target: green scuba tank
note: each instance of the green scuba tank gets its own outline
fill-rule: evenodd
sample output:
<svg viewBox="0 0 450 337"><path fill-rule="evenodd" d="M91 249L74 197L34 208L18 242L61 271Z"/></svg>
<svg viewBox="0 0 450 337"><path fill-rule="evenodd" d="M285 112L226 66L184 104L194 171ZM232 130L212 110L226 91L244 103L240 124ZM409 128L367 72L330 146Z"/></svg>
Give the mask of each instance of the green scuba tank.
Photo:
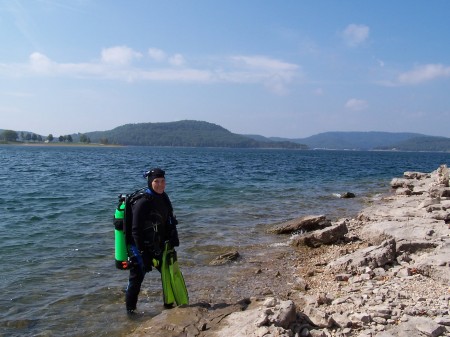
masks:
<svg viewBox="0 0 450 337"><path fill-rule="evenodd" d="M123 270L128 269L129 266L128 261L128 252L127 247L124 230L124 222L125 200L119 195L119 204L116 209L114 217L115 235L115 264L117 268Z"/></svg>

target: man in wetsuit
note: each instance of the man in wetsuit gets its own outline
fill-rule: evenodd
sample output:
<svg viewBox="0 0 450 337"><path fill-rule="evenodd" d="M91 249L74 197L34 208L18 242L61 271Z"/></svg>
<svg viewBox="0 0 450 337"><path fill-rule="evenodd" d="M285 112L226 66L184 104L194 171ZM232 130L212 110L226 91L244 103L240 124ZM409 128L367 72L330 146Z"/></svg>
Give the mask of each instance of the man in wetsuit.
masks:
<svg viewBox="0 0 450 337"><path fill-rule="evenodd" d="M131 232L131 249L137 261L130 270L129 281L126 293L126 308L128 313L134 313L136 309L137 300L144 277L147 272L151 271L153 266L159 269L165 241L168 241L172 247L180 246L176 227L177 221L173 213L172 205L168 196L165 192L166 183L165 178L165 171L159 168L155 168L145 173L148 183L148 188L145 192L145 195L139 199L132 206L133 218ZM171 307L173 303L164 303L164 307Z"/></svg>

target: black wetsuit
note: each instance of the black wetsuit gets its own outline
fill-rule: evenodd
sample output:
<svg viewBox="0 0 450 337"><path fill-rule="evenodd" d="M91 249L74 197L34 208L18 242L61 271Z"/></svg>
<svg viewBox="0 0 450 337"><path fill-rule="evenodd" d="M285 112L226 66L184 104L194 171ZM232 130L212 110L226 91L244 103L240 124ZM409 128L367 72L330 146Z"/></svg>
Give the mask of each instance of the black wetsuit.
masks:
<svg viewBox="0 0 450 337"><path fill-rule="evenodd" d="M146 195L138 200L132 207L133 215L133 219L131 231L131 244L139 253L143 263L144 268L139 264L135 264L130 270L129 281L126 293L126 307L128 311L135 310L141 286L146 272L152 270L152 262L153 258L160 260L165 241L169 241L172 246L179 246L177 227L176 229L177 222L173 214L171 202L166 193L160 194L147 190Z"/></svg>

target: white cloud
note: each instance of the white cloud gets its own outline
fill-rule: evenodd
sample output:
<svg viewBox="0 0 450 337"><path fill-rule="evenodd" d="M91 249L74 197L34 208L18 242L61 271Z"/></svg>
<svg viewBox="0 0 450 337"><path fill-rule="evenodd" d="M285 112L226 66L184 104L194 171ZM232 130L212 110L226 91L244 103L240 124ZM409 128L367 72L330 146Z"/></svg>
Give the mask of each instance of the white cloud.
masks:
<svg viewBox="0 0 450 337"><path fill-rule="evenodd" d="M232 70L234 71L220 73L220 79L231 82L250 83L263 83L266 88L272 92L279 95L283 95L288 93L287 86L298 73L299 67L298 65L281 61L263 56L235 56L231 58L236 67Z"/></svg>
<svg viewBox="0 0 450 337"><path fill-rule="evenodd" d="M144 71L137 74L137 79L143 80L164 81L173 81L196 82L205 82L205 83L213 81L213 75L210 71L206 70L188 69L159 69L151 71Z"/></svg>
<svg viewBox="0 0 450 337"><path fill-rule="evenodd" d="M11 97L24 98L32 97L36 94L29 92L11 91L7 91L3 92L0 92L0 95L9 96Z"/></svg>
<svg viewBox="0 0 450 337"><path fill-rule="evenodd" d="M154 48L148 49L149 58L167 60L166 64L148 66L132 65L134 59L141 58L142 54L125 46L115 46L101 50L101 60L94 62L60 63L41 53L36 52L31 54L27 63L21 64L0 64L0 77L7 78L17 78L29 76L81 78L95 78L133 82L134 81L172 81L216 83L254 84L263 86L277 95L283 95L289 92L288 87L295 77L301 75L300 66L290 63L264 56L249 56L241 55L230 58L216 58L215 64L196 68L186 66L186 61L182 54L177 54L167 57L165 52Z"/></svg>
<svg viewBox="0 0 450 337"><path fill-rule="evenodd" d="M357 98L352 98L347 101L345 105L346 108L355 111L360 111L365 109L368 107L368 103L364 100L356 99Z"/></svg>
<svg viewBox="0 0 450 337"><path fill-rule="evenodd" d="M52 63L50 59L46 56L40 53L36 52L35 52L31 54L29 58L30 64L32 70L38 73L47 73L51 71Z"/></svg>
<svg viewBox="0 0 450 337"><path fill-rule="evenodd" d="M185 60L183 56L180 54L175 54L169 58L169 63L172 65L177 66L181 66L185 64Z"/></svg>
<svg viewBox="0 0 450 337"><path fill-rule="evenodd" d="M252 68L256 68L268 71L292 71L298 69L298 65L288 63L274 59L263 56L236 56L232 58L232 59L244 65Z"/></svg>
<svg viewBox="0 0 450 337"><path fill-rule="evenodd" d="M149 48L148 50L148 54L150 57L152 59L156 61L162 61L166 59L166 53L162 50L155 48Z"/></svg>
<svg viewBox="0 0 450 337"><path fill-rule="evenodd" d="M141 58L142 54L133 50L126 46L115 46L117 47L106 48L102 50L101 57L103 63L114 65L127 65L131 63L133 59Z"/></svg>
<svg viewBox="0 0 450 337"><path fill-rule="evenodd" d="M370 29L367 25L349 24L345 29L342 34L343 37L347 44L351 46L356 46L360 44L366 40L369 36Z"/></svg>
<svg viewBox="0 0 450 337"><path fill-rule="evenodd" d="M169 57L163 50L155 48L149 48L148 50L148 54L151 59L159 62L167 60L169 64L169 65L176 66L182 66L186 63L185 59L182 55L178 53L173 55Z"/></svg>
<svg viewBox="0 0 450 337"><path fill-rule="evenodd" d="M398 76L398 83L400 84L411 85L418 84L429 81L439 78L446 77L450 77L450 66L445 66L441 64L425 64L427 65L416 66L413 70L403 73Z"/></svg>

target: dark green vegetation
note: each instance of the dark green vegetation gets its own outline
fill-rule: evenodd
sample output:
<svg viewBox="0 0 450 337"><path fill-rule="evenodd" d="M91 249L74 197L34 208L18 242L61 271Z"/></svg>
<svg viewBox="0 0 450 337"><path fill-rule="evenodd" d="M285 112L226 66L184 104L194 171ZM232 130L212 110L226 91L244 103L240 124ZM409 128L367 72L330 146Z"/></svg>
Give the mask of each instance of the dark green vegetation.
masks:
<svg viewBox="0 0 450 337"><path fill-rule="evenodd" d="M294 140L294 141L305 142L312 148L329 148L333 145L338 149L374 149L380 147L387 147L392 149L393 145L411 138L420 136L419 134L409 133L399 133L377 132L326 132L303 139Z"/></svg>
<svg viewBox="0 0 450 337"><path fill-rule="evenodd" d="M427 151L450 152L450 138L429 136L415 133L401 133L379 132L325 132L307 138L297 139L289 139L290 141L307 145L309 149L322 149L345 150L388 150L411 151ZM265 138L276 141L288 139L272 137L274 138ZM248 136L250 137L261 140L261 136Z"/></svg>
<svg viewBox="0 0 450 337"><path fill-rule="evenodd" d="M186 120L176 122L127 124L108 131L101 131L85 133L94 142L98 142L102 139L108 139L110 144L152 146L172 146L195 147L219 147L242 148L280 148L307 149L304 145L288 141L277 142L267 139L264 141L258 141L242 135L234 134L222 127L208 122Z"/></svg>
<svg viewBox="0 0 450 337"><path fill-rule="evenodd" d="M13 143L18 144L25 143L29 144L50 143L74 143L74 138L76 139L76 143L90 144L90 138L84 134L64 135L59 136L56 140L52 133L45 137L32 132L22 131L6 130L0 129L0 143L6 144ZM100 139L99 143L104 145L108 144L108 139Z"/></svg>
<svg viewBox="0 0 450 337"><path fill-rule="evenodd" d="M439 151L450 152L450 138L440 137L422 136L420 137L414 137L395 144L395 149L405 151ZM377 149L388 150L393 149L388 147L380 147Z"/></svg>
<svg viewBox="0 0 450 337"><path fill-rule="evenodd" d="M44 137L28 132L18 132L10 130L0 130L0 142L6 143L11 142L26 142L37 143L45 141L64 143L85 143L139 146L166 146L189 147L218 147L241 148L276 148L309 149L358 150L388 150L411 151L429 151L450 152L450 138L430 136L414 133L366 132L328 132L301 139L293 139L273 137L269 138L258 135L243 135L235 134L218 125L201 121L185 120L176 122L127 124L107 131L99 131L55 137L51 135Z"/></svg>

